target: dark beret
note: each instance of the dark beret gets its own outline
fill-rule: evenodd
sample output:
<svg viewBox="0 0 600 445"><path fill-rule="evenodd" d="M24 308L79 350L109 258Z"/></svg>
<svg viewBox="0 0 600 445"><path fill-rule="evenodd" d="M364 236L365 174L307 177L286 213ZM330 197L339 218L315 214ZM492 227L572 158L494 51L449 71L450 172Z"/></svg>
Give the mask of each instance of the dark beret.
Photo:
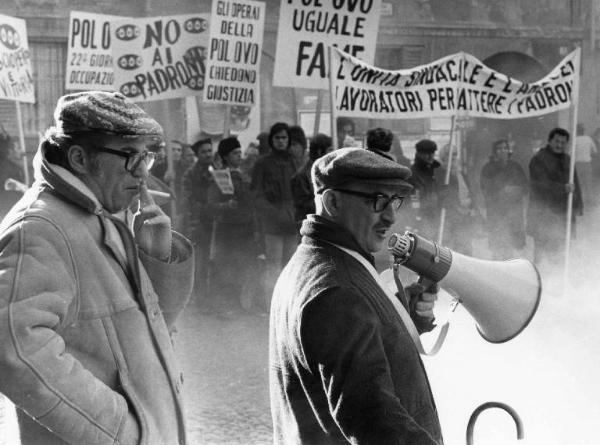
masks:
<svg viewBox="0 0 600 445"><path fill-rule="evenodd" d="M218 147L218 152L221 158L225 158L230 152L236 149L241 147L240 143L237 137L232 136L223 139L219 142Z"/></svg>
<svg viewBox="0 0 600 445"><path fill-rule="evenodd" d="M326 154L315 161L311 171L312 182L316 193L320 193L329 188L338 188L353 183L370 184L381 187L389 187L397 189L403 193L407 193L413 188L406 180L411 176L411 170L376 153L360 148L342 148Z"/></svg>
<svg viewBox="0 0 600 445"><path fill-rule="evenodd" d="M123 136L137 137L142 136L163 136L163 130L159 123L142 109L120 93L101 91L86 91L62 96L58 100L54 115L57 129L65 135L82 132L95 132Z"/></svg>
<svg viewBox="0 0 600 445"><path fill-rule="evenodd" d="M437 146L435 142L431 140L427 139L425 139L418 141L415 146L417 152L433 153L437 150Z"/></svg>

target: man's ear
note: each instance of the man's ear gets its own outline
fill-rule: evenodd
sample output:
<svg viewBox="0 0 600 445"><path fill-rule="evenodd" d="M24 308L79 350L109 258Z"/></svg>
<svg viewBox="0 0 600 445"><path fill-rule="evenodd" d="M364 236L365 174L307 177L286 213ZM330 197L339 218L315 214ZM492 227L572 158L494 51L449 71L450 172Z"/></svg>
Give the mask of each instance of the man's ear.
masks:
<svg viewBox="0 0 600 445"><path fill-rule="evenodd" d="M329 216L334 217L339 214L339 197L332 189L326 189L322 194L322 204L324 209Z"/></svg>
<svg viewBox="0 0 600 445"><path fill-rule="evenodd" d="M74 144L69 147L67 153L67 159L70 166L75 173L84 174L89 173L90 165L90 160L85 150L82 146Z"/></svg>

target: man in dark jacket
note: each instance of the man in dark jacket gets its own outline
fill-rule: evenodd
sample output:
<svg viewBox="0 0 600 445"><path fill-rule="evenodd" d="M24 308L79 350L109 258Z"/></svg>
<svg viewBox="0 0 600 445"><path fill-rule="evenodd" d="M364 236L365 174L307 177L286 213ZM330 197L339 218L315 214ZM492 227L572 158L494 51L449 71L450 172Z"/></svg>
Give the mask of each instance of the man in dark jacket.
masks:
<svg viewBox="0 0 600 445"><path fill-rule="evenodd" d="M118 93L88 91L60 97L55 113L56 124L48 130L34 159L35 182L0 224L0 376L0 391L17 406L22 445L103 444L186 444L180 374L175 363L171 334L176 319L190 296L193 265L192 246L186 238L171 230L170 220L150 196L145 183L155 155L151 149L163 135L162 127L143 110ZM132 201L139 202L139 209L132 219L127 209Z"/></svg>
<svg viewBox="0 0 600 445"><path fill-rule="evenodd" d="M414 161L410 168L412 173L408 181L414 187L411 198L413 222L411 229L417 229L424 236L432 239L437 237L437 233L440 220L440 216L445 188L444 189L445 170L441 168L441 163L435 159L435 153L437 150L437 145L433 140L424 139L417 142L415 146L416 149Z"/></svg>
<svg viewBox="0 0 600 445"><path fill-rule="evenodd" d="M574 224L576 215L583 216L583 206L578 178L575 171L574 183L569 183L570 156L566 152L570 135L568 131L561 128L555 128L549 133L547 145L539 150L533 157L529 163L530 183L530 196L527 225L527 233L533 237L534 243L534 262L539 265L541 260L545 259L555 264L559 264L564 255L564 243L566 234L567 202L569 193L573 193L573 209L572 220Z"/></svg>
<svg viewBox="0 0 600 445"><path fill-rule="evenodd" d="M213 218L207 209L207 199L209 186L214 181L209 170L212 160L212 142L210 138L197 140L191 147L198 161L188 168L183 177L182 184L182 225L184 232L190 239L195 247L195 279L194 283L196 303L205 302L208 297L208 284L209 252Z"/></svg>
<svg viewBox="0 0 600 445"><path fill-rule="evenodd" d="M254 168L251 187L255 198L255 205L261 228L264 233L264 241L266 261L265 287L266 291L267 305L269 304L274 284L281 270L291 256L296 246L296 236L297 230L293 197L292 193L291 180L298 168L290 151L291 141L290 128L286 123L278 122L271 127L269 134L269 143L272 149L270 153L258 159Z"/></svg>
<svg viewBox="0 0 600 445"><path fill-rule="evenodd" d="M415 334L432 329L435 295L413 286L408 294L401 286L396 293L383 289L374 266L372 253L381 249L404 198L412 190L406 180L410 174L409 169L372 152L357 148L344 148L328 154L315 161L311 172L315 191L316 214L308 215L301 228L302 242L280 276L273 296L270 324L270 385L275 444L367 444L426 445L442 443L440 424L427 376L409 329Z"/></svg>

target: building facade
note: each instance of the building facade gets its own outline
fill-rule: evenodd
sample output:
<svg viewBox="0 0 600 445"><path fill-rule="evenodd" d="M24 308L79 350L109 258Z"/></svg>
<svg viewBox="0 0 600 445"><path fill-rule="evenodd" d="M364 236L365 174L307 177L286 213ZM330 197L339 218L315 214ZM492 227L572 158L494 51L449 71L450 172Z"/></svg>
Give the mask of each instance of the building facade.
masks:
<svg viewBox="0 0 600 445"><path fill-rule="evenodd" d="M582 77L579 106L579 121L585 123L589 134L599 125L600 105L600 90L595 74L598 68L598 60L595 28L597 11L595 0L400 0L383 1L375 60L377 66L390 69L403 69L426 63L455 52L464 51L472 54L493 68L527 81L537 80L544 75L575 47L582 47ZM57 98L65 93L64 78L67 61L67 39L70 10L135 17L210 12L211 0L76 0L4 0L0 6L0 13L26 19L34 73L37 100L35 104L23 106L23 122L28 153L34 153L39 136L52 122L52 112ZM300 124L303 115L314 113L318 92L313 90L273 87L272 83L280 0L266 0L267 10L261 69L261 128L268 129L276 120ZM529 151L529 144L544 138L550 127L557 123L569 126L568 111L527 122L491 122L479 120L468 127L485 130L493 137L509 137ZM198 114L191 115L183 98L141 104L162 123L170 139L194 138L196 134L188 128L198 128ZM420 119L397 122L369 120L357 122L357 133L362 134L371 126L384 125L392 128L406 144L432 132L447 130L447 123ZM14 102L0 100L0 120L10 134L18 135ZM329 107L327 94L323 94L323 110L326 114Z"/></svg>

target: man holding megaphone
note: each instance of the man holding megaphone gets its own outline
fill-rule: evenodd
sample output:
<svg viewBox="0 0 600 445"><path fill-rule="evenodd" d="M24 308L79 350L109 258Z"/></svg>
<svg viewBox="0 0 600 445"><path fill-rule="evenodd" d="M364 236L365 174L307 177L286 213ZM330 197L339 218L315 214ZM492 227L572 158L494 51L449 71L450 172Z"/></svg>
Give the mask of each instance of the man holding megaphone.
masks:
<svg viewBox="0 0 600 445"><path fill-rule="evenodd" d="M410 324L421 333L433 329L433 308L437 294L424 291L423 286L411 286L408 292L400 285L395 295L385 290L375 269L372 254L383 247L403 201L412 188L406 180L410 175L410 170L375 153L356 148L344 148L323 156L314 163L311 174L315 193L316 214L307 216L301 228L302 242L280 276L273 294L270 325L270 370L271 404L276 444L443 444L440 423L425 369L409 330Z"/></svg>

